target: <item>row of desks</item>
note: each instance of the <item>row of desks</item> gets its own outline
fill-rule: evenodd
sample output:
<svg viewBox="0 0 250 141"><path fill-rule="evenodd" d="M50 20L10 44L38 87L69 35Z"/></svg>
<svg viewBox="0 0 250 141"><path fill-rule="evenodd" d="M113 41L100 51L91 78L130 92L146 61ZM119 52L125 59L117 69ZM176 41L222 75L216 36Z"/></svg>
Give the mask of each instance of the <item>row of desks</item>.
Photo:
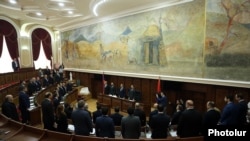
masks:
<svg viewBox="0 0 250 141"><path fill-rule="evenodd" d="M106 105L109 105L111 108L120 107L121 111L123 112L127 112L128 107L134 107L136 102L134 101L122 98L120 98L113 96L100 94L100 95L97 96L97 99L98 103L102 103ZM146 104L140 103L141 107L145 112L147 116L148 116L151 110L151 106Z"/></svg>

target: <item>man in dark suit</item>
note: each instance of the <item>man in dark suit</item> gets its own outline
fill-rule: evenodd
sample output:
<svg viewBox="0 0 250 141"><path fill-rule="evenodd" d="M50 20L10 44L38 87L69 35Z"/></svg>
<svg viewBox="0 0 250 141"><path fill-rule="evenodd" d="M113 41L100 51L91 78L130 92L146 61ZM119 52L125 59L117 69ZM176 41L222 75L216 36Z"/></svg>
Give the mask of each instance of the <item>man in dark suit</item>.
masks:
<svg viewBox="0 0 250 141"><path fill-rule="evenodd" d="M95 125L96 121L96 118L102 115L101 109L101 105L97 103L96 107L96 111L93 112L93 122Z"/></svg>
<svg viewBox="0 0 250 141"><path fill-rule="evenodd" d="M113 96L117 95L116 90L116 88L113 82L111 82L109 94L113 95Z"/></svg>
<svg viewBox="0 0 250 141"><path fill-rule="evenodd" d="M14 58L12 62L12 67L14 72L17 72L19 69L19 65L16 58Z"/></svg>
<svg viewBox="0 0 250 141"><path fill-rule="evenodd" d="M187 100L186 103L186 110L182 112L182 114L179 121L177 128L177 135L182 138L185 137L190 137L199 136L201 135L202 123L202 116L199 112L194 109L194 104L192 100Z"/></svg>
<svg viewBox="0 0 250 141"><path fill-rule="evenodd" d="M138 102L136 103L135 104L134 116L138 116L140 120L141 124L141 126L145 126L146 124L146 116L145 111L142 110L139 103Z"/></svg>
<svg viewBox="0 0 250 141"><path fill-rule="evenodd" d="M47 75L45 73L43 80L43 87L45 87L45 88L49 86L50 85L49 80Z"/></svg>
<svg viewBox="0 0 250 141"><path fill-rule="evenodd" d="M151 121L153 116L158 114L158 108L157 110L158 104L156 103L154 103L153 107L153 111L150 112L149 119L149 124L148 122L149 126L151 125Z"/></svg>
<svg viewBox="0 0 250 141"><path fill-rule="evenodd" d="M215 103L212 101L208 101L206 105L207 109L207 111L204 116L203 121L203 126L206 128L212 127L211 128L216 126L218 124L221 114L220 116L220 112L215 109Z"/></svg>
<svg viewBox="0 0 250 141"><path fill-rule="evenodd" d="M120 111L119 107L115 107L114 109L115 113L111 114L110 116L113 120L115 126L121 126L121 122L123 115L122 115L118 112Z"/></svg>
<svg viewBox="0 0 250 141"><path fill-rule="evenodd" d="M128 99L131 100L135 100L135 97L136 93L135 89L133 85L132 84L128 92Z"/></svg>
<svg viewBox="0 0 250 141"><path fill-rule="evenodd" d="M176 107L176 113L175 111L171 119L171 125L178 125L179 120L181 116L183 109L182 105L180 104L179 103Z"/></svg>
<svg viewBox="0 0 250 141"><path fill-rule="evenodd" d="M47 92L45 95L45 99L43 100L41 104L42 112L42 120L44 125L44 129L53 130L55 130L54 124L55 122L55 118L54 111L52 103L52 98L53 96L51 92Z"/></svg>
<svg viewBox="0 0 250 141"><path fill-rule="evenodd" d="M96 132L96 136L98 137L102 137L115 138L115 133L114 124L113 119L108 116L108 108L106 107L102 107L102 116L97 117L95 126Z"/></svg>
<svg viewBox="0 0 250 141"><path fill-rule="evenodd" d="M29 124L29 113L28 109L30 108L30 102L28 94L25 92L27 92L27 88L25 85L24 87L20 87L19 98L19 108L21 112L22 118L22 123Z"/></svg>
<svg viewBox="0 0 250 141"><path fill-rule="evenodd" d="M10 118L16 121L19 121L18 113L17 112L17 108L15 104L13 102L13 96L11 95L6 95L5 98L5 100L2 105L2 113L9 118Z"/></svg>
<svg viewBox="0 0 250 141"><path fill-rule="evenodd" d="M141 123L139 117L135 116L134 115L134 108L130 107L127 110L127 111L129 115L125 117L122 118L121 125L121 131L123 138L128 139L139 139L141 132Z"/></svg>
<svg viewBox="0 0 250 141"><path fill-rule="evenodd" d="M226 96L225 96L224 100L227 104L225 106L222 111L220 120L219 121L219 125L225 125L234 126L238 124L238 112L236 106L233 102L233 97L232 95L228 95Z"/></svg>
<svg viewBox="0 0 250 141"><path fill-rule="evenodd" d="M237 102L236 106L238 113L238 124L242 126L247 124L247 120L246 117L248 109L247 102L245 101L242 93L237 93L235 96L235 98L238 103Z"/></svg>
<svg viewBox="0 0 250 141"><path fill-rule="evenodd" d="M152 131L152 133L151 138L154 139L167 138L168 134L168 128L170 124L169 125L170 121L170 117L165 114L164 111L164 105L163 107L160 103L157 108L158 110L158 114L153 116L151 122L150 126Z"/></svg>
<svg viewBox="0 0 250 141"><path fill-rule="evenodd" d="M104 81L104 94L109 95L110 90L110 86L108 85L107 81Z"/></svg>
<svg viewBox="0 0 250 141"><path fill-rule="evenodd" d="M31 96L37 91L36 78L34 77L32 77L29 82L28 85L28 89L27 93L30 97Z"/></svg>
<svg viewBox="0 0 250 141"><path fill-rule="evenodd" d="M123 98L127 97L126 96L126 89L125 91L124 86L122 82L120 85L120 87L118 97Z"/></svg>
<svg viewBox="0 0 250 141"><path fill-rule="evenodd" d="M74 131L76 135L80 135L89 136L92 131L92 122L90 117L88 113L84 109L85 102L83 100L79 100L77 104L78 106L78 108L74 111L73 111L71 116L72 122L74 126L75 130Z"/></svg>

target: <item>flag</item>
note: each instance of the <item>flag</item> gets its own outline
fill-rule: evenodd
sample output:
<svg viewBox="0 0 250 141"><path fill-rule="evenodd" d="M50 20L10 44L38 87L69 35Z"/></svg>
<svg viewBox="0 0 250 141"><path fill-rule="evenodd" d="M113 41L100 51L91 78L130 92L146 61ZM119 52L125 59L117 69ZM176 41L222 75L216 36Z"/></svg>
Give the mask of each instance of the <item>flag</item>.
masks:
<svg viewBox="0 0 250 141"><path fill-rule="evenodd" d="M160 77L158 78L157 89L157 93L160 93L161 91L161 84Z"/></svg>
<svg viewBox="0 0 250 141"><path fill-rule="evenodd" d="M104 94L104 84L105 78L104 77L104 73L103 71L102 78L102 88L103 86L102 90L102 94Z"/></svg>

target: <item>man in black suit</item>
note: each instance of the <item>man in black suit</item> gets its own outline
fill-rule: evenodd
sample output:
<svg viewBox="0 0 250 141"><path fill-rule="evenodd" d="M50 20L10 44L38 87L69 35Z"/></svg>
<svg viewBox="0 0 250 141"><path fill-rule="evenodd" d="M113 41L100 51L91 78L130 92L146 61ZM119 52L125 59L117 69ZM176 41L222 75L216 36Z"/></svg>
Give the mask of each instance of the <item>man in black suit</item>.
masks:
<svg viewBox="0 0 250 141"><path fill-rule="evenodd" d="M109 94L113 95L114 97L117 93L116 92L116 88L113 82L111 82Z"/></svg>
<svg viewBox="0 0 250 141"><path fill-rule="evenodd" d="M9 118L10 118L16 121L19 121L19 119L16 106L13 102L13 96L11 95L6 95L5 98L5 100L2 105L2 113Z"/></svg>
<svg viewBox="0 0 250 141"><path fill-rule="evenodd" d="M30 108L30 104L29 95L25 92L27 92L27 88L26 86L22 87L21 85L19 95L19 108L21 112L22 122L22 123L29 124L29 113L28 109Z"/></svg>
<svg viewBox="0 0 250 141"><path fill-rule="evenodd" d="M17 72L19 69L19 65L16 58L14 58L12 62L12 67L14 72Z"/></svg>
<svg viewBox="0 0 250 141"><path fill-rule="evenodd" d="M28 89L27 93L30 97L31 96L37 91L36 78L34 77L32 77L29 82L28 85Z"/></svg>
<svg viewBox="0 0 250 141"><path fill-rule="evenodd" d="M126 96L126 91L124 87L123 82L122 84L121 82L119 91L118 94L119 92L118 97L123 98L127 97Z"/></svg>
<svg viewBox="0 0 250 141"><path fill-rule="evenodd" d="M50 85L49 80L47 75L45 73L43 80L43 87L45 87L45 88L49 86Z"/></svg>
<svg viewBox="0 0 250 141"><path fill-rule="evenodd" d="M182 105L180 104L179 103L176 107L176 113L175 111L171 119L171 125L176 125L177 128L178 123L182 113L183 109Z"/></svg>
<svg viewBox="0 0 250 141"><path fill-rule="evenodd" d="M194 109L194 104L192 100L187 100L185 106L186 106L186 110L182 112L182 114L179 121L177 128L177 135L182 138L185 137L190 137L199 136L201 135L202 123L202 116L199 112Z"/></svg>
<svg viewBox="0 0 250 141"><path fill-rule="evenodd" d="M98 137L102 137L115 138L115 131L113 119L108 116L108 108L106 107L102 107L102 116L97 117L95 126L96 132L96 136Z"/></svg>
<svg viewBox="0 0 250 141"><path fill-rule="evenodd" d="M248 109L247 102L245 101L242 93L237 93L235 96L235 98L238 103L236 104L236 108L238 111L238 123L241 127L242 126L247 124L247 120L246 117Z"/></svg>
<svg viewBox="0 0 250 141"><path fill-rule="evenodd" d="M119 107L115 107L114 109L115 113L111 114L110 116L113 120L115 126L121 126L121 120L123 116L124 115L122 115L118 112L120 111Z"/></svg>
<svg viewBox="0 0 250 141"><path fill-rule="evenodd" d="M72 112L71 118L75 129L74 131L76 135L80 135L89 136L92 131L92 122L90 117L88 113L84 109L85 102L83 100L79 100L77 104L78 106L78 108Z"/></svg>
<svg viewBox="0 0 250 141"><path fill-rule="evenodd" d="M110 91L110 87L107 82L108 81L104 81L104 94L109 95Z"/></svg>
<svg viewBox="0 0 250 141"><path fill-rule="evenodd" d="M43 100L41 104L42 112L42 120L44 125L44 129L53 130L55 130L54 124L55 122L55 118L54 111L52 103L52 98L53 96L51 92L47 92L45 95L45 99Z"/></svg>
<svg viewBox="0 0 250 141"><path fill-rule="evenodd" d="M135 89L133 85L132 84L128 92L128 99L131 100L135 100L135 97L136 93Z"/></svg>
<svg viewBox="0 0 250 141"><path fill-rule="evenodd" d="M140 118L141 126L145 126L146 124L146 116L145 111L142 110L139 103L138 102L136 103L135 104L134 116L138 116Z"/></svg>
<svg viewBox="0 0 250 141"><path fill-rule="evenodd" d="M168 129L170 121L170 117L165 114L164 111L164 105L163 107L160 103L157 107L158 111L158 114L154 115L152 118L150 126L152 131L151 139L152 137L152 139L156 139L167 138L168 134Z"/></svg>
<svg viewBox="0 0 250 141"><path fill-rule="evenodd" d="M141 125L139 117L135 116L134 115L134 108L130 107L127 110L128 116L122 118L121 125L121 129L122 137L126 139L139 139L139 138L141 134Z"/></svg>
<svg viewBox="0 0 250 141"><path fill-rule="evenodd" d="M153 107L153 111L150 112L149 119L149 123L148 123L150 127L151 121L153 116L158 114L158 108L157 110L158 104L156 103L154 103Z"/></svg>
<svg viewBox="0 0 250 141"><path fill-rule="evenodd" d="M220 112L215 109L215 103L212 101L208 101L206 105L207 109L207 111L204 116L203 121L203 126L207 128L211 127L215 127L218 123L221 115L220 116Z"/></svg>
<svg viewBox="0 0 250 141"><path fill-rule="evenodd" d="M96 118L102 115L101 109L101 105L97 103L97 104L96 106L97 110L93 112L93 122L95 125L96 121Z"/></svg>

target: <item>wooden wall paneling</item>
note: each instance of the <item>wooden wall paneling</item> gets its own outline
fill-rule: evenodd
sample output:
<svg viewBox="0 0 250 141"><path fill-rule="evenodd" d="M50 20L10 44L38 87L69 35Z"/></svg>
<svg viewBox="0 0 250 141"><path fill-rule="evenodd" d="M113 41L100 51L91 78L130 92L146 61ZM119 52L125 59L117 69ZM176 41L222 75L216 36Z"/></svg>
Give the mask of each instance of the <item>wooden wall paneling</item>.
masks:
<svg viewBox="0 0 250 141"><path fill-rule="evenodd" d="M19 80L26 80L27 79L26 74L26 72L20 72L18 73L19 75Z"/></svg>
<svg viewBox="0 0 250 141"><path fill-rule="evenodd" d="M110 81L109 86L111 83L112 81L117 89L118 87L119 89L119 84L116 82L118 82L117 79L118 76L115 76L111 75L110 77Z"/></svg>
<svg viewBox="0 0 250 141"><path fill-rule="evenodd" d="M0 75L0 86L5 84L5 76L4 75Z"/></svg>
<svg viewBox="0 0 250 141"><path fill-rule="evenodd" d="M201 84L191 83L184 83L181 88L182 90L186 90L200 92L206 92L207 90L207 88L205 84Z"/></svg>
<svg viewBox="0 0 250 141"><path fill-rule="evenodd" d="M89 87L89 79L88 74L84 73L81 73L80 76L81 85L84 86Z"/></svg>
<svg viewBox="0 0 250 141"><path fill-rule="evenodd" d="M132 81L133 86L134 84L135 90L136 90L140 92L142 92L142 91L141 87L142 88L141 84L141 80L143 79L140 78L133 78Z"/></svg>
<svg viewBox="0 0 250 141"><path fill-rule="evenodd" d="M92 85L91 83L91 88L93 89L90 90L92 95L92 98L97 98L97 95L101 93L103 93L103 85L102 81L98 80L97 80L94 78L92 78L91 81Z"/></svg>
<svg viewBox="0 0 250 141"><path fill-rule="evenodd" d="M117 77L117 82L116 86L119 88L120 88L120 84L123 83L125 88L127 88L127 86L125 86L125 77L121 76Z"/></svg>
<svg viewBox="0 0 250 141"><path fill-rule="evenodd" d="M166 91L166 94L165 92L167 99L167 113L168 115L172 115L176 109L175 106L176 106L176 102L178 94L178 92L173 90L168 90L170 91ZM154 98L155 100L155 97Z"/></svg>
<svg viewBox="0 0 250 141"><path fill-rule="evenodd" d="M155 95L157 92L157 88L158 80L154 79L151 79L150 82L150 95L152 95L151 98L151 107L156 101L156 97L152 96Z"/></svg>
<svg viewBox="0 0 250 141"><path fill-rule="evenodd" d="M216 86L211 85L207 85L206 99L206 103L208 101L214 101L215 103L215 101L216 95L215 97L216 93Z"/></svg>
<svg viewBox="0 0 250 141"><path fill-rule="evenodd" d="M154 96L150 91L150 79L141 79L141 83L142 89L141 87L142 101L143 103L147 103L151 105L151 100L152 96Z"/></svg>
<svg viewBox="0 0 250 141"><path fill-rule="evenodd" d="M18 81L19 82L20 81L19 77L19 73L13 73L12 78L13 76L13 82L17 82Z"/></svg>
<svg viewBox="0 0 250 141"><path fill-rule="evenodd" d="M8 92L6 88L5 90L0 91L0 105L2 105L2 103L5 99L5 95L6 96Z"/></svg>
<svg viewBox="0 0 250 141"><path fill-rule="evenodd" d="M132 78L130 77L125 77L125 81L124 84L125 82L124 86L126 90L129 90L130 89L132 84L133 84Z"/></svg>
<svg viewBox="0 0 250 141"><path fill-rule="evenodd" d="M12 73L9 73L5 75L5 82L6 84L11 83L13 82L12 75Z"/></svg>

